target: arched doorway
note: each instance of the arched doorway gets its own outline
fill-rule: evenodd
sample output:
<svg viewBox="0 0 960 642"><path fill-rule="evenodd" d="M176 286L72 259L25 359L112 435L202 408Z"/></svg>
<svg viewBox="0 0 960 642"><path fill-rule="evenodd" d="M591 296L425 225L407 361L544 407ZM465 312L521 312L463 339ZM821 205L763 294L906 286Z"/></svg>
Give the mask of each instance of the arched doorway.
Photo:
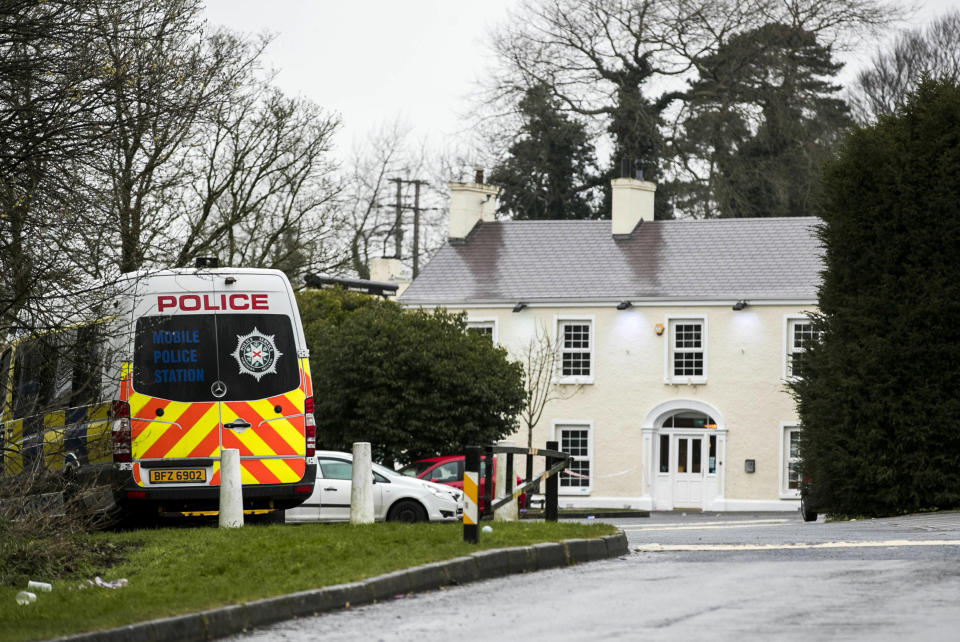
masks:
<svg viewBox="0 0 960 642"><path fill-rule="evenodd" d="M645 462L645 479L653 510L690 509L722 509L723 491L723 454L725 450L726 428L720 413L710 405L693 400L674 400L660 405L649 413L643 427Z"/></svg>

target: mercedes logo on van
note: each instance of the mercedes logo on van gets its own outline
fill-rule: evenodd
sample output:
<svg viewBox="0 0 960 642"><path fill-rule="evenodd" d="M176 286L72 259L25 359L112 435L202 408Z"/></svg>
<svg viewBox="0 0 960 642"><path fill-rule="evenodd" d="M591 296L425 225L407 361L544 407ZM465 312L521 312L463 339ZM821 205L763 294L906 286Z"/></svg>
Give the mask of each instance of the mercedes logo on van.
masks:
<svg viewBox="0 0 960 642"><path fill-rule="evenodd" d="M274 346L275 335L264 335L255 327L252 332L245 335L238 335L238 344L232 355L237 360L241 374L248 374L252 376L258 381L265 375L271 373L276 374L276 363L283 354Z"/></svg>
<svg viewBox="0 0 960 642"><path fill-rule="evenodd" d="M211 388L211 392L215 398L222 398L226 394L227 390L227 386L223 381L217 380L212 384Z"/></svg>

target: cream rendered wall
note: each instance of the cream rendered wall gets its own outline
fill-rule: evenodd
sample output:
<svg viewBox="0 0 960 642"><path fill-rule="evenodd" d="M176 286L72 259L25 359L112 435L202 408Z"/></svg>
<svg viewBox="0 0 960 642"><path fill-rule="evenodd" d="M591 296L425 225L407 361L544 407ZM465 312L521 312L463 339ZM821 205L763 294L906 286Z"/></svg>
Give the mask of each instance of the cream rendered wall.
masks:
<svg viewBox="0 0 960 642"><path fill-rule="evenodd" d="M796 422L795 405L783 383L786 315L800 315L813 305L750 305L742 311L733 311L729 303L718 305L662 307L638 305L619 312L613 304L593 307L539 307L534 304L515 314L510 307L465 308L469 319L497 319L496 335L500 344L516 355L540 325L555 336L558 318L587 317L593 320L594 356L594 382L569 399L551 402L534 432L533 441L537 447L554 438L553 427L556 423L584 421L592 424L593 484L589 494L562 495L561 505L651 507L643 485L642 464L653 461L652 453L644 453L641 426L645 417L659 405L679 398L703 402L715 408L726 425L726 450L721 469L723 491L721 501L708 501L707 508L722 510L793 510L797 501L780 498L781 426ZM695 385L664 383L669 329L658 337L654 327L659 323L667 327L670 317L705 317L707 340L707 382ZM744 459L756 459L756 473L744 473ZM526 430L511 437L519 444L527 444Z"/></svg>

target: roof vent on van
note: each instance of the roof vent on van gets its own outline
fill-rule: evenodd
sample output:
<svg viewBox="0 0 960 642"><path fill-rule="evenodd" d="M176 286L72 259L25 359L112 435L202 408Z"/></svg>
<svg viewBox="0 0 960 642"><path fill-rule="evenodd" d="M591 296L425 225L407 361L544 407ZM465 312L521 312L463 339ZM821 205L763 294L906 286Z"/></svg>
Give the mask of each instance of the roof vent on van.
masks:
<svg viewBox="0 0 960 642"><path fill-rule="evenodd" d="M219 268L219 261L218 257L195 257L195 268Z"/></svg>

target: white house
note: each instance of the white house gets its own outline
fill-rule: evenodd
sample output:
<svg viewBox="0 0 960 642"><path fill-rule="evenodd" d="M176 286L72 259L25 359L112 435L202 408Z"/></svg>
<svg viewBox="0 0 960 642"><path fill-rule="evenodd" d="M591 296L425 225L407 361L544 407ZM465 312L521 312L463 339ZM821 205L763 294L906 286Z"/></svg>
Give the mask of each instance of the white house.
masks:
<svg viewBox="0 0 960 642"><path fill-rule="evenodd" d="M517 355L538 329L555 337L560 353L555 382L560 386L581 386L576 395L549 403L534 433L535 446L554 439L576 458L572 475L561 476L561 506L726 510L791 510L797 508L796 440L798 427L794 401L785 384L799 365L798 356L813 332L804 314L814 309L823 255L815 231L817 218L785 218L653 221L654 184L632 179L613 180L613 221L495 221L496 188L478 183L452 183L449 239L399 299L407 307L439 307L465 311L472 326L491 335L492 340ZM525 445L526 434L517 434L512 440Z"/></svg>

